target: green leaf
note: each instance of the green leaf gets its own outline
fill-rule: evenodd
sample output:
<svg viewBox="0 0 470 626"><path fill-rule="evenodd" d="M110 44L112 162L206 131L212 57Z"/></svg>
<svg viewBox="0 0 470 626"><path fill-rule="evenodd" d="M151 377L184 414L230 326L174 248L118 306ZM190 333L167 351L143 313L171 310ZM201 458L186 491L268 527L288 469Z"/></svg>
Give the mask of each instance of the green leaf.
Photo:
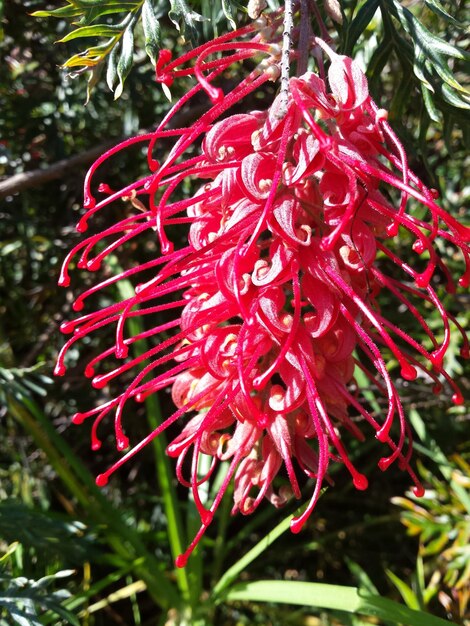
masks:
<svg viewBox="0 0 470 626"><path fill-rule="evenodd" d="M38 620L38 608L42 610L46 609L63 618L73 626L80 626L77 617L71 612L61 605L62 601L70 597L70 592L65 589L51 591L47 588L58 579L74 574L73 570L64 570L51 575L46 576L38 580L30 580L24 577L11 578L5 577L0 578L0 587L6 585L6 590L0 590L0 607L7 611L12 620L22 626L41 626L41 621Z"/></svg>
<svg viewBox="0 0 470 626"><path fill-rule="evenodd" d="M63 65L64 68L85 67L91 68L100 63L103 59L113 48L113 40L104 44L88 48L85 52L76 54L69 58Z"/></svg>
<svg viewBox="0 0 470 626"><path fill-rule="evenodd" d="M122 0L107 0L103 2L103 0L73 0L73 4L80 7L86 11L92 9L96 7L105 6L111 7L112 6L116 7L116 11L123 10L122 6L129 3L122 2ZM135 10L141 4L141 0L135 0L132 3ZM70 2L72 0L66 0Z"/></svg>
<svg viewBox="0 0 470 626"><path fill-rule="evenodd" d="M442 123L442 115L435 105L431 95L430 91L424 83L421 83L421 91L423 96L423 100L428 114L431 120L438 123Z"/></svg>
<svg viewBox="0 0 470 626"><path fill-rule="evenodd" d="M153 64L155 64L160 45L160 25L153 8L151 0L145 0L142 9L142 23L145 39L145 48L146 52Z"/></svg>
<svg viewBox="0 0 470 626"><path fill-rule="evenodd" d="M108 87L110 91L114 91L114 87L117 80L117 64L118 48L119 47L115 46L109 55L108 60L106 75L106 80Z"/></svg>
<svg viewBox="0 0 470 626"><path fill-rule="evenodd" d="M38 17L44 17L67 18L81 17L81 23L88 24L102 15L136 11L141 3L140 1L128 2L113 2L109 0L106 2L100 2L96 5L86 6L76 4L74 5L67 5L50 11L42 10L33 12L31 16Z"/></svg>
<svg viewBox="0 0 470 626"><path fill-rule="evenodd" d="M105 15L113 15L121 13L136 13L142 4L142 0L135 2L124 2L117 5L106 3L107 2L88 8L84 14L82 20L83 24L90 24L97 19Z"/></svg>
<svg viewBox="0 0 470 626"><path fill-rule="evenodd" d="M386 574L391 581L399 592L407 606L415 610L419 610L420 608L418 599L416 595L411 587L392 572L390 570L386 570Z"/></svg>
<svg viewBox="0 0 470 626"><path fill-rule="evenodd" d="M98 552L97 546L93 544L90 536L85 533L86 527L82 523L67 519L55 518L42 512L30 508L18 501L9 498L0 502L0 535L5 542L19 542L26 547L32 547L44 557L56 557L60 555L72 563L79 563L90 557L93 551Z"/></svg>
<svg viewBox="0 0 470 626"><path fill-rule="evenodd" d="M58 43L64 43L72 40L77 38L98 37L113 37L119 34L120 29L119 26L108 26L100 24L96 24L98 25L87 26L79 28L65 35L62 39L58 40Z"/></svg>
<svg viewBox="0 0 470 626"><path fill-rule="evenodd" d="M363 6L360 9L346 30L346 40L344 48L344 54L351 55L352 51L360 36L366 29L376 12L379 6L380 0L367 0Z"/></svg>
<svg viewBox="0 0 470 626"><path fill-rule="evenodd" d="M450 484L453 490L457 495L466 512L470 515L470 496L462 485L459 484L453 477L453 469L449 464L445 455L434 440L427 433L425 424L420 415L416 409L411 409L409 413L409 417L413 427L419 438L426 447L432 453L432 457L439 466L441 473Z"/></svg>
<svg viewBox="0 0 470 626"><path fill-rule="evenodd" d="M369 81L369 89L374 96L378 91L377 87L380 81L382 71L384 68L393 50L393 42L388 38L382 40L375 50L370 60L367 70Z"/></svg>
<svg viewBox="0 0 470 626"><path fill-rule="evenodd" d="M427 7L437 15L443 18L452 24L459 29L463 29L462 24L448 13L440 3L438 0L424 0Z"/></svg>
<svg viewBox="0 0 470 626"><path fill-rule="evenodd" d="M400 4L399 0L386 0L393 14L399 21L411 38L415 49L415 72L419 79L427 83L424 73L425 69L436 72L440 78L457 91L468 93L466 89L455 79L446 62L442 57L446 56L462 60L470 60L470 54L430 32L411 12Z"/></svg>
<svg viewBox="0 0 470 626"><path fill-rule="evenodd" d="M441 89L444 100L450 104L457 108L463 109L470 110L470 98L463 97L458 93L451 89L447 84L443 84Z"/></svg>
<svg viewBox="0 0 470 626"><path fill-rule="evenodd" d="M158 35L158 21L150 13L152 9L151 0L136 0L132 2L119 0L67 0L69 4L53 11L36 12L36 16L51 16L59 18L74 18L74 23L80 25L60 39L60 43L95 38L99 40L96 46L89 46L66 60L62 67L70 69L77 75L87 71L91 72L87 87L87 104L89 99L92 89L99 80L105 61L109 61L106 75L107 83L113 90L117 82L115 99L121 95L125 80L132 66L134 49L134 36L133 31L145 2L144 28L146 37L146 49L150 56L155 57L156 46ZM128 14L120 18L119 23L92 23L103 16L121 14ZM119 57L116 48L120 50Z"/></svg>
<svg viewBox="0 0 470 626"><path fill-rule="evenodd" d="M223 13L233 29L234 31L236 28L236 24L234 18L232 7L232 0L222 0L222 5Z"/></svg>
<svg viewBox="0 0 470 626"><path fill-rule="evenodd" d="M353 561L347 557L345 557L346 564L353 575L357 581L361 590L366 592L372 595L378 595L379 592L367 573L359 564Z"/></svg>
<svg viewBox="0 0 470 626"><path fill-rule="evenodd" d="M362 593L357 588L326 584L292 581L263 580L239 584L229 590L225 599L229 601L248 601L278 603L283 603L317 608L338 610L350 613L367 615L382 620L410 626L449 626L450 622L421 611L416 611L388 599L377 596Z"/></svg>
<svg viewBox="0 0 470 626"><path fill-rule="evenodd" d="M148 591L157 605L167 609L178 604L180 597L176 588L162 572L158 559L151 553L147 551L139 533L126 524L120 515L120 511L112 506L96 485L92 476L38 406L30 399L24 396L20 402L11 397L7 399L10 414L17 419L42 450L66 487L84 507L92 521L102 525L104 537L115 555L134 562L135 574L146 582Z"/></svg>
<svg viewBox="0 0 470 626"><path fill-rule="evenodd" d="M171 9L168 14L169 18L175 25L183 37L187 38L193 45L197 45L198 41L198 31L196 26L196 22L204 21L206 18L192 10L184 0L170 0Z"/></svg>
<svg viewBox="0 0 470 626"><path fill-rule="evenodd" d="M393 12L412 39L414 43L426 51L433 57L439 58L437 54L442 54L464 60L470 60L470 54L439 37L430 32L408 9L402 6L399 0L387 0L389 5L392 5Z"/></svg>
<svg viewBox="0 0 470 626"><path fill-rule="evenodd" d="M390 107L390 120L399 120L401 119L406 102L413 91L413 81L411 72L406 70L405 63L402 66L403 69L401 79L398 86L395 90Z"/></svg>
<svg viewBox="0 0 470 626"><path fill-rule="evenodd" d="M82 15L82 9L75 7L69 5L69 6L60 7L51 11L43 10L36 11L31 14L34 17L50 17L63 18L76 17Z"/></svg>
<svg viewBox="0 0 470 626"><path fill-rule="evenodd" d="M117 65L117 74L119 82L115 90L114 95L115 100L121 96L123 89L125 80L129 73L133 63L134 43L134 30L135 18L129 24L123 34L119 59Z"/></svg>

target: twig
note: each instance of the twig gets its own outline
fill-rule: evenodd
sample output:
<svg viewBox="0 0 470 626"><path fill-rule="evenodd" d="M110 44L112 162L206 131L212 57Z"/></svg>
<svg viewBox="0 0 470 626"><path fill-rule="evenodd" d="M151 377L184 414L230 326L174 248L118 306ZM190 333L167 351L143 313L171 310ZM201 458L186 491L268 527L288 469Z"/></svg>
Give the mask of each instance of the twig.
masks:
<svg viewBox="0 0 470 626"><path fill-rule="evenodd" d="M40 168L14 175L0 182L0 199L7 197L31 187L37 187L47 182L60 178L68 171L91 162L112 145L114 145L115 141L102 144L86 151L80 154L57 162L46 168Z"/></svg>

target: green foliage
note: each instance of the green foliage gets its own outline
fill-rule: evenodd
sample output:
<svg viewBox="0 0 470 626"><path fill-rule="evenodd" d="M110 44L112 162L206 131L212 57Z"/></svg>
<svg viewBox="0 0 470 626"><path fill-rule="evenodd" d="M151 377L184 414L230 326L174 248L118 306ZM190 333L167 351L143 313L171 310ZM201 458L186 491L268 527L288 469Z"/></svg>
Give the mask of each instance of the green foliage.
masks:
<svg viewBox="0 0 470 626"><path fill-rule="evenodd" d="M0 626L6 626L12 623L21 626L41 626L43 623L40 618L47 611L57 618L61 618L73 626L80 626L77 617L63 606L63 602L71 596L70 592L65 588L52 589L61 579L69 577L75 573L70 570L64 570L42 577L37 580L29 579L23 576L14 576L11 571L11 562L15 557L15 553L20 550L20 543L15 543L10 545L0 559Z"/></svg>
<svg viewBox="0 0 470 626"><path fill-rule="evenodd" d="M198 39L198 31L196 26L196 22L204 21L204 17L191 9L185 0L170 0L171 9L168 15L170 19L182 35L187 37L190 42L194 45L197 45Z"/></svg>
<svg viewBox="0 0 470 626"><path fill-rule="evenodd" d="M19 397L33 393L43 396L47 394L47 387L52 381L50 378L39 373L42 367L41 363L28 368L18 368L14 367L8 368L4 367L0 367L0 401L6 404L8 395Z"/></svg>
<svg viewBox="0 0 470 626"><path fill-rule="evenodd" d="M425 25L419 12L405 6L398 0L365 0L357 10L355 2L348 20L344 9L345 22L341 30L341 48L348 55L373 33L381 36L367 65L372 87L382 80L382 72L386 66L393 68L394 94L391 110L391 118L399 118L415 94L415 88L419 89L427 114L432 121L452 127L455 121L463 125L466 113L470 108L470 90L457 76L460 65L468 68L470 55L466 50L468 36L457 16L458 10L454 4L448 9L437 0L423 0L419 2L431 16L432 30ZM35 11L36 17L54 17L71 21L76 27L60 39L61 43L77 41L82 48L62 64L74 75L89 71L87 102L106 65L106 82L117 100L122 94L126 79L142 47L154 65L164 38L166 47L175 36L171 26L194 47L200 40L200 23L210 22L214 33L222 15L235 28L237 19L230 0L221 0L221 4L212 6L210 16L204 14L205 8L204 2L188 3L184 0L169 0L166 19L163 4L156 5L154 0L136 0L132 2L115 2L67 0L67 5L55 9ZM99 42L82 50L83 42L90 38Z"/></svg>
<svg viewBox="0 0 470 626"><path fill-rule="evenodd" d="M428 486L425 496L419 500L412 496L392 498L394 503L402 508L401 520L411 535L419 538L420 548L418 562L412 588L393 574L389 575L408 605L423 608L428 607L432 599L437 596L448 612L452 613L456 619L462 620L466 616L470 593L470 511L468 507L470 492L470 466L461 455L455 455L445 462L445 468L451 472L451 481L439 478L421 464L419 466L420 475ZM425 571L429 573L429 582L425 584Z"/></svg>
<svg viewBox="0 0 470 626"><path fill-rule="evenodd" d="M99 549L94 544L92 537L83 522L57 516L28 507L20 501L10 498L0 502L0 535L4 541L11 543L18 542L29 549L33 549L36 556L40 554L43 560L53 561L58 559L71 564L81 563L91 557L92 550Z"/></svg>
<svg viewBox="0 0 470 626"><path fill-rule="evenodd" d="M462 86L455 77L454 73L449 68L447 59L455 59L470 62L470 54L461 47L452 44L448 41L456 38L461 34L458 30L449 37L449 32L444 36L435 35L427 29L413 13L396 0L386 0L390 12L398 21L409 36L413 46L413 59L408 55L409 60L413 62L414 73L421 83L424 100L430 117L435 121L441 121L435 108L439 107L441 111L447 105L457 109L470 110L470 90ZM437 5L428 1L427 5L435 9ZM455 27L456 19L449 23ZM403 52L407 53L410 49L405 48ZM436 104L433 103L433 97L436 97Z"/></svg>
<svg viewBox="0 0 470 626"><path fill-rule="evenodd" d="M49 11L36 11L33 16L41 17L72 18L77 27L58 41L64 43L77 39L86 39L90 38L107 39L102 43L89 47L71 57L62 66L77 73L91 69L91 74L89 78L87 99L89 99L92 89L97 82L107 61L107 82L110 89L114 91L116 100L121 96L125 80L133 64L134 48L134 28L146 2L139 0L132 2L102 2L98 0L87 2L68 0L68 5ZM153 60L158 42L159 25L154 12L147 7L145 11L145 50ZM109 22L109 16L119 16L118 22ZM93 23L100 18L105 18L105 22Z"/></svg>
<svg viewBox="0 0 470 626"><path fill-rule="evenodd" d="M453 124L457 121L463 127L470 105L470 91L468 85L464 85L465 69L469 67L470 56L467 50L468 36L461 21L457 17L459 10L456 3L449 3L449 11L440 3L435 0L421 0L408 7L398 0L367 0L351 15L351 21L342 32L342 47L345 54L351 54L356 47L373 35L374 41L367 70L371 86L377 95L384 92L377 85L385 79L393 81L393 100L390 108L391 118L399 120L410 103L410 99L420 95L430 119L439 124ZM428 17L429 27L424 22L424 17ZM462 79L457 79L460 67Z"/></svg>
<svg viewBox="0 0 470 626"><path fill-rule="evenodd" d="M86 2L82 0L67 0L67 5L49 10L39 10L32 14L36 17L52 17L69 20L75 28L60 39L58 43L66 43L77 40L83 45L82 40L99 40L98 44L89 46L74 54L63 63L63 68L70 71L72 76L89 71L87 102L105 67L107 84L117 100L122 94L125 82L141 47L154 65L162 42L162 25L168 28L164 21L162 7L152 0L135 0L131 2L92 0ZM193 46L197 46L200 36L198 23L210 20L199 13L184 0L169 0L167 16L179 34ZM234 28L235 24L230 0L221 0L219 15L223 14Z"/></svg>

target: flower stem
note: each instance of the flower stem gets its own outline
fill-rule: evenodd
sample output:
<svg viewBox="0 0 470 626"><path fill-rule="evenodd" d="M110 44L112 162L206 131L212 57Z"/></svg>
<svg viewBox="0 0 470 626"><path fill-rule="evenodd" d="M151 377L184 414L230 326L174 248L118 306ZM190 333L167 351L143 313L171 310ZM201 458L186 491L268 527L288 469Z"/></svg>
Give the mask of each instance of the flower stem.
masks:
<svg viewBox="0 0 470 626"><path fill-rule="evenodd" d="M290 65L290 54L292 46L293 16L293 0L285 0L285 7L282 42L281 63L281 93L280 91L281 102L278 115L281 119L286 114L287 110L289 91Z"/></svg>
<svg viewBox="0 0 470 626"><path fill-rule="evenodd" d="M300 76L307 71L308 63L309 47L311 35L310 10L309 7L308 0L300 0L300 30L298 46L297 75Z"/></svg>

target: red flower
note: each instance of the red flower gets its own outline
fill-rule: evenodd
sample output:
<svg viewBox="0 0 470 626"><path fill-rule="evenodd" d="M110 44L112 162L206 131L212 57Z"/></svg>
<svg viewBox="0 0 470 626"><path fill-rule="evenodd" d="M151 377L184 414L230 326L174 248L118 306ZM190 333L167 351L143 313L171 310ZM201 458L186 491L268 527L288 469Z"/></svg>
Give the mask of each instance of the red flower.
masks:
<svg viewBox="0 0 470 626"><path fill-rule="evenodd" d="M94 272L109 255L136 237L157 231L163 256L110 277L79 296L72 308L80 312L88 297L124 279L137 280L135 294L125 300L100 308L63 325L64 332L73 333L59 355L56 374L65 374L64 355L76 341L107 326L115 326L115 343L91 361L84 372L98 389L131 370L137 372L132 382L115 398L72 419L76 424L92 417L92 447L99 448L98 425L113 413L118 450L130 446L120 423L128 400L140 402L149 394L170 386L176 411L96 480L102 486L113 472L171 424L187 415L188 421L166 451L177 460L177 479L191 489L201 517L201 529L177 565L183 565L212 519L231 479L235 484L233 512L251 513L266 496L276 507L301 494L302 475L315 482L310 502L305 512L291 523L297 533L313 510L331 460L345 464L357 489L366 489L368 479L351 464L343 438L346 431L363 441L368 426L391 451L378 464L383 470L395 461L411 475L417 495L423 491L410 465L411 437L399 395L385 362L391 353L408 381L420 376L434 382L434 393L440 393L442 379L453 389L453 402L462 403L461 393L443 367L451 319L464 337L462 356L468 356L468 341L455 319L446 311L431 281L437 268L446 278L448 291L455 290L451 275L433 242L438 237L462 251L468 268L459 283L468 287L470 275L469 232L435 203L435 196L409 168L403 147L387 122L386 113L371 100L364 74L353 60L336 54L321 40L315 41L331 59L327 82L312 71L291 80L286 109L279 96L267 111L233 115L214 123L231 105L277 76L277 49L258 34L249 42L230 41L254 30L248 27L232 35L226 35L173 62L164 50L157 65L157 79L169 86L175 77L195 73L199 82L173 108L154 133L135 137L107 152L92 166L85 186L86 213L78 225L81 232L95 213L119 198L132 198L136 213L79 243L67 257L59 283L69 285L68 266L79 253L78 267ZM108 195L96 204L90 188L95 171L106 159L136 143L147 143L150 174L116 192L100 187ZM226 96L212 82L232 63L261 52L271 56ZM393 297L401 312L414 316L429 340L423 346L388 319L378 303L383 290ZM187 129L170 130L169 124L179 109L203 88L215 102L211 109ZM173 309L175 319L135 336L126 336L126 320ZM220 462L227 462L226 476L216 498L207 508L198 493ZM355 371L364 374L377 396L386 398L387 408L383 417L372 414L355 379ZM419 300L433 305L440 312L445 338L440 344L419 309ZM403 261L387 244L399 232L415 241ZM201 179L201 187L190 198L172 200L174 193L186 179ZM174 136L174 147L161 165L152 156L157 140ZM174 224L188 224L187 244L172 244L165 230ZM129 346L146 338L154 343L141 357L129 357ZM197 475L201 455L209 455L213 461L206 476ZM384 196L386 186L402 194L398 209ZM185 156L201 135L204 141L199 156ZM118 360L111 372L99 373L102 361ZM208 61L209 54L235 51L215 61ZM139 285L139 275L152 271L154 277ZM287 473L288 485L276 480L281 469ZM195 58L194 67L177 69ZM167 295L183 293L170 303ZM364 430L354 417L363 417Z"/></svg>

